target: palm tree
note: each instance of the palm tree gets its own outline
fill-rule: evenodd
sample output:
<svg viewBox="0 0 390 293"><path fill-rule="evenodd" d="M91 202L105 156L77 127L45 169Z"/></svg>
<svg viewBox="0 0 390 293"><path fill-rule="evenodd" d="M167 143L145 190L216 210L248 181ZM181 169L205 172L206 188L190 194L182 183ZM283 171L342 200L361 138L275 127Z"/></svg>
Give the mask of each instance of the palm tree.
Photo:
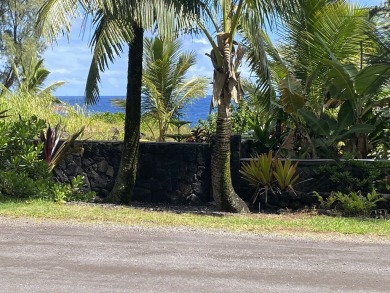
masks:
<svg viewBox="0 0 390 293"><path fill-rule="evenodd" d="M205 22L198 18L198 26L207 37L212 47L210 56L214 69L213 95L212 102L218 109L216 137L212 152L212 190L214 199L221 210L233 212L249 212L248 208L244 201L236 194L231 183L230 164L230 106L231 100L238 102L239 97L243 94L238 70L244 55L244 48L235 40L238 29L244 30L256 37L260 47L259 56L263 70L267 72L266 60L261 46L263 42L258 28L264 27L266 20L271 25L278 13L292 13L292 5L297 1L253 0L221 0L219 1L211 1L203 6ZM213 37L214 32L216 36L216 41ZM207 25L211 25L210 30Z"/></svg>
<svg viewBox="0 0 390 293"><path fill-rule="evenodd" d="M156 38L145 40L145 52L143 78L143 92L144 98L143 115L158 123L159 133L158 141L165 141L165 135L171 120L180 115L180 111L183 105L194 99L205 96L205 90L208 84L208 79L204 77L199 77L185 78L186 73L196 62L195 56L192 52L186 53L181 49L182 43L178 40L171 41Z"/></svg>
<svg viewBox="0 0 390 293"><path fill-rule="evenodd" d="M174 40L164 40L157 38L146 38L144 42L144 49L143 90L142 120L147 123L158 124L159 134L156 141L165 141L165 135L167 131L171 120L175 117L180 116L182 107L194 99L205 96L205 90L209 82L207 78L203 77L184 78L188 71L196 62L195 55L191 52L184 52L182 49L182 43L178 39ZM112 102L124 109L126 101L123 99L116 99Z"/></svg>
<svg viewBox="0 0 390 293"><path fill-rule="evenodd" d="M36 60L33 56L27 66L22 65L22 70L20 74L16 72L17 81L19 90L34 94L39 97L43 95L50 94L59 87L64 84L64 81L56 81L49 85L45 87L43 86L46 80L50 73L43 65L43 59Z"/></svg>
<svg viewBox="0 0 390 293"><path fill-rule="evenodd" d="M36 60L36 57L31 57L29 62L26 66L24 65L21 66L21 70L20 73L15 63L11 60L11 64L15 78L17 86L17 90L23 94L31 94L37 97L42 97L46 95L51 95L52 91L53 91L65 83L62 81L56 81L45 87L44 88L44 84L47 78L50 73L43 65L43 59ZM0 86L3 90L0 95L11 94L11 91L7 89L6 85L0 84Z"/></svg>
<svg viewBox="0 0 390 293"><path fill-rule="evenodd" d="M356 4L349 4L342 1L322 0L299 0L299 4L296 8L294 14L281 25L281 44L277 49L269 47L268 54L272 59L275 84L281 93L281 102L285 110L289 113L293 113L305 104L319 115L323 110L323 106L331 97L326 80L329 69L326 62L331 59L336 59L343 63L352 63L357 65L360 63L361 43L368 49L372 43L367 32L373 28L367 19L367 11Z"/></svg>
<svg viewBox="0 0 390 293"><path fill-rule="evenodd" d="M368 10L355 4L349 4L342 1L320 0L299 0L299 4L295 9L295 13L283 22L281 26L281 44L276 49L269 40L265 46L270 66L271 85L279 90L280 96L278 101L285 112L289 114L296 127L293 131L300 131L308 139L313 157L317 156L312 142L304 129L301 129L301 117L297 114L303 106L315 112L314 116L320 116L329 105L340 106L348 97L342 87L355 77L348 75L357 72L356 67L362 68L363 62L367 61L367 53L373 52L375 44L371 35L374 28L367 18ZM249 54L253 65L257 64L255 51L258 47L257 43L253 44L250 36L246 36ZM261 88L268 86L264 81L264 76L257 70L253 70L258 74ZM345 68L340 63L348 64ZM342 80L342 74L346 74ZM354 94L353 97L360 96Z"/></svg>
<svg viewBox="0 0 390 293"><path fill-rule="evenodd" d="M126 111L124 143L120 165L114 187L107 200L118 203L130 203L135 183L140 132L141 95L142 75L143 40L144 30L157 27L160 36L170 38L177 33L177 29L186 25L189 17L182 17L185 12L193 11L196 7L193 5L193 1L143 0L122 1L106 0L47 0L41 10L39 23L46 37L54 42L60 32L69 34L72 21L76 16L85 13L92 16L94 27L94 32L90 45L93 49L93 55L88 77L85 94L87 103L92 104L97 102L99 98L100 71L104 71L107 67L109 62L113 62L116 56L123 52L124 45L129 45L128 58L128 78L126 98Z"/></svg>

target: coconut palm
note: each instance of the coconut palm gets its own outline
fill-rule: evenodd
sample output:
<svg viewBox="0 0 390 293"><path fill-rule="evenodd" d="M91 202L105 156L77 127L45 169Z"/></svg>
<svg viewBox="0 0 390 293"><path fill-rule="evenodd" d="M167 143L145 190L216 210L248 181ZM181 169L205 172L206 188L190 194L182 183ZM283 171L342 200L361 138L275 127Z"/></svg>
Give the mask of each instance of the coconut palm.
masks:
<svg viewBox="0 0 390 293"><path fill-rule="evenodd" d="M324 109L330 106L335 107L339 106L347 99L345 91L339 86L335 86L335 81L342 82L340 78L345 70L338 71L338 78L334 78L336 72L335 67L340 63L347 64L353 73L356 67L362 68L363 64L367 64L369 53L373 52L375 47L372 35L375 27L368 20L367 16L368 10L355 4L351 5L342 1L316 0L299 0L299 4L295 9L295 13L283 22L281 26L281 45L275 48L269 40L265 43L265 47L270 65L271 86L277 89L280 95L278 101L285 112L289 114L296 127L295 131L300 131L300 124L301 118L296 114L303 106L311 110L319 117L323 113ZM254 51L258 48L258 44L253 44L250 35L246 43L251 61L256 55ZM255 72L259 77L260 88L267 86L262 75L255 67ZM316 156L315 149L311 146L313 156ZM311 142L304 130L303 136ZM345 80L346 85L349 80L349 74ZM258 95L262 92L251 91ZM341 66L337 69L347 68ZM352 95L356 97L360 95Z"/></svg>
<svg viewBox="0 0 390 293"><path fill-rule="evenodd" d="M159 131L159 135L156 141L165 141L165 135L173 118L180 116L182 107L194 99L205 96L205 90L209 82L207 78L203 77L184 78L196 61L195 55L191 52L184 52L182 48L182 43L179 39L173 40L163 40L159 38L146 38L144 42L144 49L143 90L142 120L147 123L157 124ZM125 107L125 100L121 99L115 99L113 103L123 108Z"/></svg>
<svg viewBox="0 0 390 293"><path fill-rule="evenodd" d="M171 120L180 115L180 111L183 105L194 99L205 96L205 90L208 84L208 79L204 77L200 77L184 78L188 71L196 62L195 56L192 52L186 53L181 49L182 43L178 40L171 41L156 38L145 40L145 52L143 78L143 93L144 97L143 114L158 123L159 133L158 141L165 141L165 135Z"/></svg>
<svg viewBox="0 0 390 293"><path fill-rule="evenodd" d="M43 95L50 94L59 87L64 84L64 81L56 81L49 85L44 87L45 82L50 73L43 65L43 59L36 60L33 56L27 66L22 65L22 70L20 74L16 72L17 81L19 90L34 94L39 97Z"/></svg>
<svg viewBox="0 0 390 293"><path fill-rule="evenodd" d="M305 105L310 108L319 115L323 110L323 105L332 100L327 82L327 76L329 68L326 62L331 59L336 59L343 63L351 63L359 65L361 60L361 45L368 49L373 45L368 32L374 28L367 18L367 10L356 4L349 4L342 1L322 0L299 0L299 4L292 16L283 23L281 33L281 44L277 49L270 47L267 52L272 59L275 84L281 94L281 104L288 113L293 113Z"/></svg>
<svg viewBox="0 0 390 293"><path fill-rule="evenodd" d="M231 183L230 166L230 104L233 99L237 102L242 93L240 78L239 67L244 56L244 49L236 40L238 30L246 30L248 35L253 35L259 46L258 55L263 71L267 72L266 60L262 44L263 44L259 29L267 23L271 24L279 13L292 13L293 5L297 1L253 0L221 0L219 1L211 1L203 6L205 22L198 18L198 25L209 41L212 47L210 56L214 69L213 98L212 103L218 110L216 137L212 153L212 190L215 201L221 210L235 212L248 212L248 207L235 192ZM212 38L215 32L216 39Z"/></svg>
<svg viewBox="0 0 390 293"><path fill-rule="evenodd" d="M42 97L46 95L51 95L53 91L65 83L62 81L56 81L47 86L43 86L46 80L50 73L43 65L43 59L38 60L34 57L31 57L29 62L26 66L24 65L21 66L21 71L18 70L15 63L11 60L11 64L14 74L17 88L15 89L19 92L23 94L29 94L33 95L37 97ZM4 85L0 83L0 87L3 91L1 92L0 96L8 94L10 96L12 96L12 92Z"/></svg>
<svg viewBox="0 0 390 293"><path fill-rule="evenodd" d="M59 33L69 34L72 21L76 16L82 14L91 15L94 26L94 32L90 44L93 51L92 60L88 76L85 94L87 103L92 104L97 102L99 98L100 71L104 71L108 66L108 62L113 62L116 57L123 52L125 45L129 45L128 56L128 78L126 98L126 111L124 143L120 165L114 187L107 200L118 203L128 203L131 199L136 176L140 128L142 69L143 45L144 30L157 28L160 36L169 38L177 33L178 28L187 25L188 17L182 17L185 13L194 10L193 1L143 0L122 1L104 0L47 0L41 10L39 23L46 37L54 43Z"/></svg>

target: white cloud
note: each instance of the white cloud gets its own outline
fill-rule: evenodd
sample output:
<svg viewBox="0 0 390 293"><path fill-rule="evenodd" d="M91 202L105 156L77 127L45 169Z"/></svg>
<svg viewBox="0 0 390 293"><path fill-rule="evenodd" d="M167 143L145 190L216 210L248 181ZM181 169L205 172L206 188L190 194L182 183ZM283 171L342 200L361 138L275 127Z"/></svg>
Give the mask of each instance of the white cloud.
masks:
<svg viewBox="0 0 390 293"><path fill-rule="evenodd" d="M193 39L193 42L198 44L209 45L210 45L209 41L205 38L202 38L198 39Z"/></svg>
<svg viewBox="0 0 390 293"><path fill-rule="evenodd" d="M71 71L65 68L57 68L59 69L55 69L51 71L51 74L70 74L71 72Z"/></svg>

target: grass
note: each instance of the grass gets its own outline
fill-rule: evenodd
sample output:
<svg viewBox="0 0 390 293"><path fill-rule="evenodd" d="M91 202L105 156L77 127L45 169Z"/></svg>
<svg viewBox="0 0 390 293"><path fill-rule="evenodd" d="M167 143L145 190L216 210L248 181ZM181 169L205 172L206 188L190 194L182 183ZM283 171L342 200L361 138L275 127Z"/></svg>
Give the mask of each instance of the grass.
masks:
<svg viewBox="0 0 390 293"><path fill-rule="evenodd" d="M6 120L16 120L20 117L27 119L34 115L44 120L52 126L61 121L61 124L69 134L76 132L84 125L86 128L80 139L101 140L112 140L114 135L114 130L118 129L117 139L122 140L123 138L124 118L117 115L106 114L107 118L103 114L87 115L84 107L63 107L59 105L53 104L51 96L45 96L39 97L26 93L17 93L9 97L5 96L0 97L0 110L8 110L6 114L10 116ZM63 109L58 111L58 109Z"/></svg>
<svg viewBox="0 0 390 293"><path fill-rule="evenodd" d="M34 115L41 119L45 120L49 125L55 125L60 121L66 132L70 134L77 132L84 124L85 129L82 135L79 139L100 140L123 140L124 136L124 124L125 117L124 113L99 113L87 114L85 107L72 107L53 103L53 99L50 95L38 97L31 94L18 92L10 96L0 96L0 111L7 110L7 120L16 120L20 117L27 119ZM143 140L152 141L156 141L158 134L158 126L144 119L141 122L141 131L144 135ZM181 134L190 132L190 129L187 125L180 128ZM177 134L177 128L170 124L169 133ZM167 141L173 141L171 138Z"/></svg>
<svg viewBox="0 0 390 293"><path fill-rule="evenodd" d="M240 232L260 234L269 233L287 235L295 235L314 234L319 237L329 235L362 235L390 240L390 220L382 220L334 217L302 213L282 215L259 214L239 215L227 214L223 216L201 215L189 213L178 214L171 212L162 212L141 210L130 207L95 206L81 205L65 205L37 200L26 202L15 202L11 201L0 203L0 216L11 218L32 218L38 220L49 220L72 221L87 223L103 223L133 226L156 227L184 227L192 229L213 229L231 232Z"/></svg>

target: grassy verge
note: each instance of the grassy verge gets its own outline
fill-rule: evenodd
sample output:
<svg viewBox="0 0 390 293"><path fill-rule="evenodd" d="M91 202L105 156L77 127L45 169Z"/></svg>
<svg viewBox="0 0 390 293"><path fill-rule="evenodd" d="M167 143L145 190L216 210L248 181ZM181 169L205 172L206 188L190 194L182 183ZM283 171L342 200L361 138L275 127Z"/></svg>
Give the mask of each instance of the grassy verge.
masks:
<svg viewBox="0 0 390 293"><path fill-rule="evenodd" d="M155 227L159 226L166 227L183 227L199 229L215 229L233 232L247 232L259 234L265 233L288 234L300 235L310 233L324 234L365 235L379 237L390 240L390 220L379 220L333 217L306 214L270 215L266 214L234 215L228 214L222 217L206 215L200 215L188 213L178 214L171 212L162 212L148 211L127 207L88 206L70 205L62 205L54 203L41 201L32 201L30 202L10 202L0 203L0 216L15 218L31 218L41 220L50 220L73 221L88 223L104 223L136 226Z"/></svg>

